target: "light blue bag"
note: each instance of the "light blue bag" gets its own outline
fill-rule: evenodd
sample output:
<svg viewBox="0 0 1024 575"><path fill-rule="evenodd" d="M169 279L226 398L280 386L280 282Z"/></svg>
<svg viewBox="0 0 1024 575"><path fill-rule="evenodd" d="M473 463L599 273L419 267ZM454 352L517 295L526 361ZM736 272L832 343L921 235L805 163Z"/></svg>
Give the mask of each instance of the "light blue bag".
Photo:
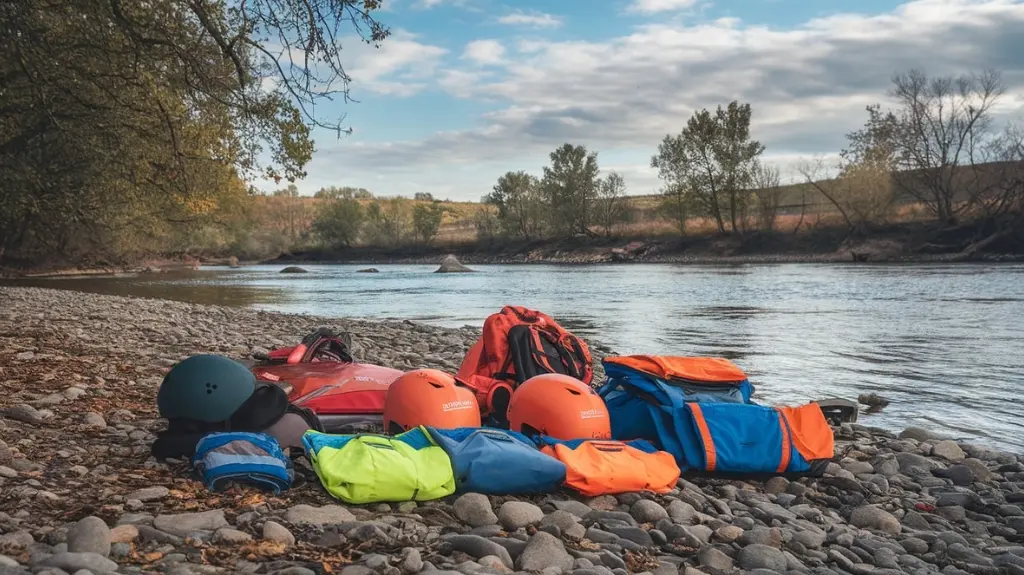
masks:
<svg viewBox="0 0 1024 575"><path fill-rule="evenodd" d="M272 490L276 495L291 487L294 479L294 470L291 460L286 456L275 438L267 434L246 432L219 432L206 435L198 443L191 462L194 469L211 491L219 491L232 482L245 483Z"/></svg>

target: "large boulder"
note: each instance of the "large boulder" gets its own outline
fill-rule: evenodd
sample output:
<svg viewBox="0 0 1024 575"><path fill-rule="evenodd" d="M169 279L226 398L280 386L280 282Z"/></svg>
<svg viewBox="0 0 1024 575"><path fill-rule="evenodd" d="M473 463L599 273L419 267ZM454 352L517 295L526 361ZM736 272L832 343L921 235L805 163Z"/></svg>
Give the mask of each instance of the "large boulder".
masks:
<svg viewBox="0 0 1024 575"><path fill-rule="evenodd" d="M457 273L472 272L475 271L465 266L458 261L454 255L447 255L441 263L440 267L434 273Z"/></svg>
<svg viewBox="0 0 1024 575"><path fill-rule="evenodd" d="M281 270L280 273L290 274L303 273L308 273L307 270L298 266L288 266Z"/></svg>

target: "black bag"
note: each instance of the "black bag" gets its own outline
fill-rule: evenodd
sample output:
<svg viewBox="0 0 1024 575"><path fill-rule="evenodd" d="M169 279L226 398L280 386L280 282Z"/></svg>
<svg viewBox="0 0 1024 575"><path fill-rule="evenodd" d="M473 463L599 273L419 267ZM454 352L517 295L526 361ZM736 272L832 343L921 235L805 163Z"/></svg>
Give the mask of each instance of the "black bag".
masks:
<svg viewBox="0 0 1024 575"><path fill-rule="evenodd" d="M590 360L574 336L558 341L555 336L546 331L539 330L530 325L517 325L508 330L509 357L515 369L514 377L515 387L537 375L552 373L567 375L583 381Z"/></svg>
<svg viewBox="0 0 1024 575"><path fill-rule="evenodd" d="M184 418L169 419L167 430L158 432L151 449L151 454L159 460L170 458L185 459L194 455L196 445L201 438L211 433L232 431L261 433L275 424L288 413L294 413L300 415L312 429L323 433L324 429L318 417L309 409L297 407L289 403L287 394L280 386L269 384L259 384L251 395L227 421L211 423Z"/></svg>

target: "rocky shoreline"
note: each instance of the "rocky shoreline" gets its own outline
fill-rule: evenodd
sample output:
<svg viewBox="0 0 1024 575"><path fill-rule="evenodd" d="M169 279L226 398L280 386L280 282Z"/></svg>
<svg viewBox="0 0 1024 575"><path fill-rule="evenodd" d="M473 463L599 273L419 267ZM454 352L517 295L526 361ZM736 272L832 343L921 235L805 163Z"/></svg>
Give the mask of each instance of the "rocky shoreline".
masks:
<svg viewBox="0 0 1024 575"><path fill-rule="evenodd" d="M836 458L823 478L748 480L688 477L669 494L634 493L585 499L563 492L535 498L463 495L432 502L345 506L329 498L300 458L295 487L277 497L246 488L213 494L185 475L186 463L159 463L148 455L154 432L162 427L155 414L154 394L166 368L192 353L215 352L242 359L261 349L292 343L316 325L351 333L356 358L404 369L427 367L454 370L477 335L476 328L453 330L411 323L331 319L33 288L0 288L0 575L31 573L158 573L181 574L248 573L373 575L542 573L546 575L713 574L739 572L888 574L893 573L1024 573L1024 457L938 439L918 428L897 435L851 424L836 429Z"/></svg>

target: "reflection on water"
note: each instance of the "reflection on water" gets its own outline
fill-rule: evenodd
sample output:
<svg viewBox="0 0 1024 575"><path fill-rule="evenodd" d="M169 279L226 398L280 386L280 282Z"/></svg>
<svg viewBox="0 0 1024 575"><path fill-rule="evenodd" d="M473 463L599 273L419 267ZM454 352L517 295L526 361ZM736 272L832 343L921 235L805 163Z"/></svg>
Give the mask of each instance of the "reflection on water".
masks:
<svg viewBox="0 0 1024 575"><path fill-rule="evenodd" d="M107 277L74 277L47 279L0 280L0 285L11 285L58 288L111 295L166 299L178 301L214 305L233 306L270 305L287 299L287 290L282 288L261 288L242 283L224 282L218 281L225 276L222 272L199 270L200 271L170 272L158 276L150 274L120 276L115 278Z"/></svg>
<svg viewBox="0 0 1024 575"><path fill-rule="evenodd" d="M952 436L1008 447L1024 448L1024 407L1012 400L1024 382L1024 265L859 265L773 264L732 266L633 265L623 266L478 266L473 274L434 274L434 265L378 265L379 274L354 273L361 266L306 266L311 274L279 274L279 265L177 272L173 275L21 281L7 283L53 287L321 315L408 319L455 327L467 324L479 327L485 317L509 303L542 310L579 335L624 354L643 353L722 356L734 360L750 374L762 402L796 403L827 396L852 397L872 391L892 401L881 413L861 416L864 423L897 429L912 425L939 427Z"/></svg>

